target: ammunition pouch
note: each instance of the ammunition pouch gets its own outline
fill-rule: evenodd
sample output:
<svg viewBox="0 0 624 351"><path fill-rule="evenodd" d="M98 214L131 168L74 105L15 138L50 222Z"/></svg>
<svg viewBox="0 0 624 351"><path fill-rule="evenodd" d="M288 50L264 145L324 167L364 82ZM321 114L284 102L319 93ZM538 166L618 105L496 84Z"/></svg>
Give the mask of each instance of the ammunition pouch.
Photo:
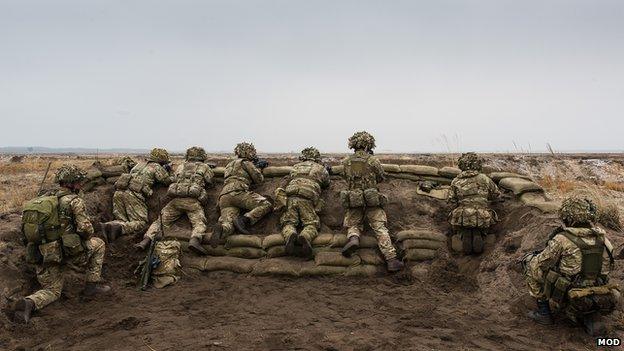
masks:
<svg viewBox="0 0 624 351"><path fill-rule="evenodd" d="M288 185L285 190L286 195L289 196L295 196L307 199L312 201L315 202L318 200L318 193L313 190L308 188L308 187Z"/></svg>
<svg viewBox="0 0 624 351"><path fill-rule="evenodd" d="M616 307L618 302L619 288L616 284L607 284L599 286L580 288L571 288L568 293L569 304L567 307L572 314L579 315L598 312L605 314L612 312Z"/></svg>
<svg viewBox="0 0 624 351"><path fill-rule="evenodd" d="M556 271L550 270L547 274L545 278L544 287L544 294L547 298L560 305L566 300L570 287L572 283L569 279L563 276Z"/></svg>
<svg viewBox="0 0 624 351"><path fill-rule="evenodd" d="M135 192L140 193L141 193L147 197L149 197L152 195L152 191L150 187L145 184L138 176L133 176L128 185L128 189Z"/></svg>
<svg viewBox="0 0 624 351"><path fill-rule="evenodd" d="M70 233L72 234L64 234L61 238L63 248L63 252L68 256L75 256L81 254L85 249L82 242L81 237L77 234Z"/></svg>
<svg viewBox="0 0 624 351"><path fill-rule="evenodd" d="M172 197L188 197L198 199L201 203L207 199L207 194L205 190L200 186L196 184L192 183L185 182L183 183L174 183L169 186L168 190L168 194Z"/></svg>
<svg viewBox="0 0 624 351"><path fill-rule="evenodd" d="M497 221L497 217L495 212L486 207L468 206L459 206L450 213L450 223L454 226L466 228L472 228L487 229Z"/></svg>
<svg viewBox="0 0 624 351"><path fill-rule="evenodd" d="M43 258L38 248L38 245L32 242L28 242L26 246L26 252L25 259L26 257L26 262L30 264L40 264L43 262Z"/></svg>
<svg viewBox="0 0 624 351"><path fill-rule="evenodd" d="M128 189L132 176L130 173L122 173L114 184L116 190L124 190Z"/></svg>
<svg viewBox="0 0 624 351"><path fill-rule="evenodd" d="M42 257L42 263L49 263L58 264L62 262L63 256L62 247L60 240L54 240L56 241L49 242L38 246L39 251Z"/></svg>
<svg viewBox="0 0 624 351"><path fill-rule="evenodd" d="M388 200L386 196L382 194L375 188L370 188L363 191L364 201L367 207L383 207L387 204Z"/></svg>

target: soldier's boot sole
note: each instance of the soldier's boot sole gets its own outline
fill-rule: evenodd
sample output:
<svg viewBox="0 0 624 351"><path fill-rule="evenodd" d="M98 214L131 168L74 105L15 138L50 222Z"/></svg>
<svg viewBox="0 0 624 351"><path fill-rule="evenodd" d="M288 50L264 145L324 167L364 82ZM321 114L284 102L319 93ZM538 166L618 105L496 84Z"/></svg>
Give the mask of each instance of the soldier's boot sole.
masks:
<svg viewBox="0 0 624 351"><path fill-rule="evenodd" d="M403 269L404 267L404 263L401 261L395 258L387 261L387 271L390 272L397 272Z"/></svg>
<svg viewBox="0 0 624 351"><path fill-rule="evenodd" d="M23 298L17 302L15 306L14 319L15 323L27 324L31 318L32 313L35 308L34 302L31 299Z"/></svg>
<svg viewBox="0 0 624 351"><path fill-rule="evenodd" d="M201 242L200 241L197 237L192 237L189 241L189 249L190 249L197 254L200 255L204 256L208 254L208 252L201 246Z"/></svg>
<svg viewBox="0 0 624 351"><path fill-rule="evenodd" d="M108 238L109 242L113 242L114 241L121 236L123 232L123 228L121 224L117 223L109 223L108 226Z"/></svg>
<svg viewBox="0 0 624 351"><path fill-rule="evenodd" d="M98 283L87 283L85 287L81 293L85 296L105 295L111 292L111 287L107 285Z"/></svg>
<svg viewBox="0 0 624 351"><path fill-rule="evenodd" d="M298 236L296 233L291 235L290 235L287 240L285 247L285 251L287 255L293 256L295 253L295 244L297 240Z"/></svg>
<svg viewBox="0 0 624 351"><path fill-rule="evenodd" d="M223 229L222 224L218 223L213 227L213 232L210 238L209 243L212 248L216 248L218 245L223 233Z"/></svg>
<svg viewBox="0 0 624 351"><path fill-rule="evenodd" d="M246 217L244 215L240 215L235 219L233 223L235 228L236 228L239 233L248 235L250 233L248 229L250 225L250 220Z"/></svg>
<svg viewBox="0 0 624 351"><path fill-rule="evenodd" d="M301 236L299 236L298 241L299 243L302 247L302 257L303 257L309 260L313 258L314 258L314 252L311 243L305 237Z"/></svg>
<svg viewBox="0 0 624 351"><path fill-rule="evenodd" d="M480 254L483 252L484 244L484 239L482 235L478 233L474 233L473 235L472 246L472 250L474 254Z"/></svg>
<svg viewBox="0 0 624 351"><path fill-rule="evenodd" d="M527 313L527 317L528 317L537 323L541 325L550 325L555 324L553 320L552 315L548 314L544 314L540 313L536 310L533 310Z"/></svg>
<svg viewBox="0 0 624 351"><path fill-rule="evenodd" d="M342 255L346 257L351 257L354 252L359 249L360 245L359 237L353 236L347 243L343 248L342 251Z"/></svg>
<svg viewBox="0 0 624 351"><path fill-rule="evenodd" d="M603 336L607 334L607 330L601 315L597 312L588 315L584 317L582 321L585 332L589 335L593 337Z"/></svg>

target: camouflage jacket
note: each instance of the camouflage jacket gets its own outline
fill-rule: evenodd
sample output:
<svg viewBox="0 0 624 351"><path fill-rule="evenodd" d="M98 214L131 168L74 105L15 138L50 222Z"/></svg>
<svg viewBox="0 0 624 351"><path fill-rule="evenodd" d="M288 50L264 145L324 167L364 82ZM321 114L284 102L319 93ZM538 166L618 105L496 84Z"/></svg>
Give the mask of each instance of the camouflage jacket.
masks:
<svg viewBox="0 0 624 351"><path fill-rule="evenodd" d="M177 167L174 176L175 183L192 183L202 188L204 188L212 186L212 181L214 174L211 168L206 163L198 161L187 161Z"/></svg>
<svg viewBox="0 0 624 351"><path fill-rule="evenodd" d="M163 185L169 185L173 180L172 176L167 171L163 166L156 162L141 162L134 167L130 172L134 180L135 178L139 180L143 186L152 189L157 182Z"/></svg>
<svg viewBox="0 0 624 351"><path fill-rule="evenodd" d="M224 182L225 184L220 194L222 195L237 191L248 191L251 185L256 185L262 183L264 179L262 172L251 161L239 158L229 162L225 169L224 176Z"/></svg>
<svg viewBox="0 0 624 351"><path fill-rule="evenodd" d="M385 174L381 163L376 156L370 154L362 150L357 150L355 153L342 160L342 164L344 167L343 177L347 182L349 190L376 188L378 183L385 179Z"/></svg>
<svg viewBox="0 0 624 351"><path fill-rule="evenodd" d="M59 217L61 229L61 234L79 234L84 238L89 237L94 234L94 230L85 206L84 200L76 194L67 189L62 188L56 192L56 195L59 199Z"/></svg>
<svg viewBox="0 0 624 351"><path fill-rule="evenodd" d="M313 161L304 161L294 165L290 175L290 180L285 190L286 190L287 195L293 195L302 196L313 200L321 196L321 188L327 188L330 183L330 179L329 174L325 167Z"/></svg>
<svg viewBox="0 0 624 351"><path fill-rule="evenodd" d="M582 239L586 244L593 245L596 243L596 237L604 239L605 249L603 256L601 275L607 276L611 268L611 262L609 254L613 251L613 246L605 236L605 232L599 228L560 228L549 241L547 247L541 252L531 259L534 260L544 276L550 270L555 270L572 281L573 277L581 272L582 264L582 254L580 248L562 233L566 232Z"/></svg>
<svg viewBox="0 0 624 351"><path fill-rule="evenodd" d="M474 171L464 171L457 176L452 182L450 187L449 200L451 202L463 206L469 206L474 205L483 206L487 206L490 201L497 199L500 195L500 191L494 182L484 174Z"/></svg>

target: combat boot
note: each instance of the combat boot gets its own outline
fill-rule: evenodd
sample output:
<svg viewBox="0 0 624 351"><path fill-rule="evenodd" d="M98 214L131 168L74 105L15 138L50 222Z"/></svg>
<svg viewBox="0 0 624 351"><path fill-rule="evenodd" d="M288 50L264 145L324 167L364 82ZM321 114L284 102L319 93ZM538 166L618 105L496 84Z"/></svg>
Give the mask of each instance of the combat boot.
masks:
<svg viewBox="0 0 624 351"><path fill-rule="evenodd" d="M138 250L142 251L146 250L149 246L151 242L151 240L149 237L145 237L142 241L134 245L134 247Z"/></svg>
<svg viewBox="0 0 624 351"><path fill-rule="evenodd" d="M249 229L250 224L251 226L251 222L249 218L244 216L245 215L239 215L234 221L233 223L238 232L242 234L250 234Z"/></svg>
<svg viewBox="0 0 624 351"><path fill-rule="evenodd" d="M107 285L97 282L87 282L82 292L84 296L92 296L100 294L106 294L111 291L111 287Z"/></svg>
<svg viewBox="0 0 624 351"><path fill-rule="evenodd" d="M25 324L29 322L32 313L35 309L35 305L33 301L27 298L23 298L17 302L15 307L14 318L15 323L21 323Z"/></svg>
<svg viewBox="0 0 624 351"><path fill-rule="evenodd" d="M593 337L597 337L606 335L607 330L601 315L597 312L595 312L587 315L582 318L584 329L587 334Z"/></svg>
<svg viewBox="0 0 624 351"><path fill-rule="evenodd" d="M539 324L546 325L550 325L554 324L551 310L549 304L548 300L537 300L537 309L529 312L527 316L532 319Z"/></svg>
<svg viewBox="0 0 624 351"><path fill-rule="evenodd" d="M352 254L358 249L359 249L360 241L359 236L355 235L352 235L349 239L345 246L343 247L342 251L342 255L346 257L351 257Z"/></svg>
<svg viewBox="0 0 624 351"><path fill-rule="evenodd" d="M209 243L212 248L216 248L218 245L223 233L223 229L222 224L218 223L214 226L212 234L209 240Z"/></svg>
<svg viewBox="0 0 624 351"><path fill-rule="evenodd" d="M479 254L483 252L484 244L484 238L482 234L478 233L473 233L472 244L472 250L474 254Z"/></svg>
<svg viewBox="0 0 624 351"><path fill-rule="evenodd" d="M309 240L305 237L301 235L298 237L298 241L302 248L302 257L303 257L309 260L313 258L314 254L312 246Z"/></svg>
<svg viewBox="0 0 624 351"><path fill-rule="evenodd" d="M201 243L198 237L191 237L189 241L189 248L199 255L207 255L208 253L201 245Z"/></svg>
<svg viewBox="0 0 624 351"><path fill-rule="evenodd" d="M100 228L100 230L102 238L108 245L109 242L109 236L110 228L108 224L109 223L105 223L101 222L100 224L99 222Z"/></svg>
<svg viewBox="0 0 624 351"><path fill-rule="evenodd" d="M285 249L286 254L292 257L295 253L295 243L297 242L298 236L295 232L288 237L288 238L286 242Z"/></svg>
<svg viewBox="0 0 624 351"><path fill-rule="evenodd" d="M391 259L387 260L387 268L388 272L396 272L402 270L404 267L404 263L396 258Z"/></svg>
<svg viewBox="0 0 624 351"><path fill-rule="evenodd" d="M123 228L121 224L113 222L112 223L108 223L108 242L110 242L114 241L122 235Z"/></svg>

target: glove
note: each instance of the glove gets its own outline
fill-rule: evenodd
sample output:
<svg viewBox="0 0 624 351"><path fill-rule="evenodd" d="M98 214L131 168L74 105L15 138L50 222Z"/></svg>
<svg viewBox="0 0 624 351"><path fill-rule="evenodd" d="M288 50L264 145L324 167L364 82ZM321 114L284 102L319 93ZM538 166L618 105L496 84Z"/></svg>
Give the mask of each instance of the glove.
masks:
<svg viewBox="0 0 624 351"><path fill-rule="evenodd" d="M267 167L268 167L269 164L267 160L261 159L257 159L259 160L254 161L254 165L258 168L262 170L263 169Z"/></svg>
<svg viewBox="0 0 624 351"><path fill-rule="evenodd" d="M169 173L171 173L172 169L172 167L170 163L167 163L163 165L163 168Z"/></svg>

